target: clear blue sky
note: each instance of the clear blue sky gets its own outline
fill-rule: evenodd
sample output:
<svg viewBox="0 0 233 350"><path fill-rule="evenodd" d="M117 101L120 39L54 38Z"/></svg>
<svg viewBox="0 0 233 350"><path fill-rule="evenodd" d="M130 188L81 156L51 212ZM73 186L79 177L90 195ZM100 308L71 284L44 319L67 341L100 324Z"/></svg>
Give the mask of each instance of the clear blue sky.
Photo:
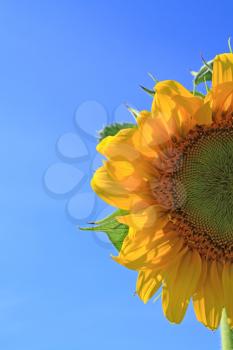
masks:
<svg viewBox="0 0 233 350"><path fill-rule="evenodd" d="M199 68L201 52L208 60L217 53L227 51L227 38L232 35L233 1L147 1L67 0L13 1L9 0L0 2L0 157L1 161L0 182L1 191L0 252L0 350L50 350L135 349L219 349L219 333L207 330L197 322L190 307L184 322L179 326L171 325L163 318L160 301L145 306L133 296L136 274L119 266L110 259L110 254L115 252L95 235L78 231L77 225L84 225L106 206L91 196L88 181L93 168L95 141L86 131L93 133L105 119L110 120L121 118L125 114L120 104L128 102L140 109L149 108L151 99L139 89L139 84L152 85L146 72L152 72L160 79L176 79L191 88L190 70ZM74 138L64 138L57 144L58 137L71 132ZM80 147L76 154L72 146L76 144ZM74 186L78 178L81 185ZM81 145L80 136L86 146Z"/></svg>

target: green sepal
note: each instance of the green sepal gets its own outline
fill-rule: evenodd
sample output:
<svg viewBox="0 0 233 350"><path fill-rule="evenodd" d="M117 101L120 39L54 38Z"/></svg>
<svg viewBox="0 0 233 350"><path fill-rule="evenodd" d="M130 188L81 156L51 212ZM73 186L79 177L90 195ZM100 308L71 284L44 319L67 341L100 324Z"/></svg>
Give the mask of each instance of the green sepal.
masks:
<svg viewBox="0 0 233 350"><path fill-rule="evenodd" d="M118 209L113 213L105 218L99 221L90 224L96 225L91 227L80 228L81 230L90 231L95 231L102 232L106 233L109 239L117 250L120 251L121 248L124 240L128 233L129 229L127 225L120 223L117 221L116 217L121 216L128 214L128 212L124 210Z"/></svg>
<svg viewBox="0 0 233 350"><path fill-rule="evenodd" d="M191 72L191 73L194 77L194 85L196 86L200 84L205 82L213 80L212 79L213 61L214 60L209 60L211 61L205 62L205 63L200 69L198 72L192 71Z"/></svg>
<svg viewBox="0 0 233 350"><path fill-rule="evenodd" d="M190 91L193 95L199 97L203 98L206 96L204 94L198 91L195 90L195 89L192 91Z"/></svg>
<svg viewBox="0 0 233 350"><path fill-rule="evenodd" d="M136 124L130 123L112 123L114 124L107 125L104 129L99 132L99 142L108 136L113 136L117 134L120 130L128 128L132 128L136 127Z"/></svg>
<svg viewBox="0 0 233 350"><path fill-rule="evenodd" d="M136 120L140 114L140 112L136 109L127 105L126 106L126 107L131 114Z"/></svg>
<svg viewBox="0 0 233 350"><path fill-rule="evenodd" d="M155 83L157 84L159 81L152 73L148 72L148 75L154 82Z"/></svg>
<svg viewBox="0 0 233 350"><path fill-rule="evenodd" d="M145 87L141 85L139 86L147 93L151 96L154 97L155 93L155 90L152 90Z"/></svg>

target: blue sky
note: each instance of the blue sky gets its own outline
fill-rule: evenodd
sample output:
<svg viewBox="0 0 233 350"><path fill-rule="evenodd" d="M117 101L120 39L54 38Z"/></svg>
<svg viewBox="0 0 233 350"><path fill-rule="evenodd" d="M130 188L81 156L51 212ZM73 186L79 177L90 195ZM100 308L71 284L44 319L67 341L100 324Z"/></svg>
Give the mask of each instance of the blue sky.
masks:
<svg viewBox="0 0 233 350"><path fill-rule="evenodd" d="M232 2L223 0L219 2L205 1L114 1L98 0L76 1L69 0L13 1L0 2L0 157L1 161L0 184L1 188L0 253L0 349L5 350L51 350L132 349L136 350L149 348L178 349L219 349L219 333L209 331L196 322L191 306L182 325L172 325L163 317L160 300L145 306L133 295L136 275L113 262L109 255L115 252L102 237L78 231L77 226L84 225L93 217L100 215L102 210L109 211L105 204L90 195L89 178L99 160L95 158L95 133L104 122L129 117L122 106L126 102L140 109L149 108L151 99L139 89L139 85L153 86L146 72L151 72L160 79L176 79L191 88L190 69L196 69L201 65L200 54L209 59L216 54L227 50L227 38L232 35ZM79 152L73 154L73 145L78 145Z"/></svg>

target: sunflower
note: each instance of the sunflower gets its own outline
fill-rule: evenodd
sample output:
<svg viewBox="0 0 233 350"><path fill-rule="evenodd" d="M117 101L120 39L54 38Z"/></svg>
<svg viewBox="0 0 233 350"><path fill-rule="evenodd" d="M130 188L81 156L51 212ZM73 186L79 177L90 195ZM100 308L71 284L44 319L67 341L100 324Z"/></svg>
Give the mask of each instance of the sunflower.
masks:
<svg viewBox="0 0 233 350"><path fill-rule="evenodd" d="M181 323L191 298L197 319L210 329L216 329L219 325L223 309L226 310L229 325L233 328L233 106L233 54L222 54L215 57L213 65L212 87L205 97L197 97L176 81L168 80L156 83L151 111L141 111L135 127L121 130L114 136L108 136L97 146L97 150L107 158L102 167L97 170L92 180L92 186L95 192L110 205L126 210L128 214L118 217L118 221L130 227L118 256L113 259L125 267L138 271L136 294L146 303L162 286L162 305L165 316L173 323Z"/></svg>

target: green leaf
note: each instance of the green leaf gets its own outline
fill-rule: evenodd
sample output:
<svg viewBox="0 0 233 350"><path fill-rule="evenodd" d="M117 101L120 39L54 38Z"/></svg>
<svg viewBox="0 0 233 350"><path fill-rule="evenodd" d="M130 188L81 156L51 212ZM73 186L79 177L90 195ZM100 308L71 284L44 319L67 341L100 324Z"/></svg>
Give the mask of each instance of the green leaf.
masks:
<svg viewBox="0 0 233 350"><path fill-rule="evenodd" d="M194 84L195 86L199 85L199 84L207 81L211 81L212 79L213 61L214 60L209 60L211 61L205 62L205 63L200 69L198 72L192 71L191 73L194 77Z"/></svg>
<svg viewBox="0 0 233 350"><path fill-rule="evenodd" d="M118 222L116 218L118 216L122 216L127 214L128 212L124 210L119 209L107 217L99 221L92 223L95 226L83 228L79 228L82 230L89 231L97 231L106 233L114 246L119 252L121 248L124 240L128 233L129 227L126 225Z"/></svg>
<svg viewBox="0 0 233 350"><path fill-rule="evenodd" d="M136 124L130 123L112 123L114 124L107 125L104 129L99 132L99 142L108 136L113 136L117 134L121 129L131 128L136 127Z"/></svg>

